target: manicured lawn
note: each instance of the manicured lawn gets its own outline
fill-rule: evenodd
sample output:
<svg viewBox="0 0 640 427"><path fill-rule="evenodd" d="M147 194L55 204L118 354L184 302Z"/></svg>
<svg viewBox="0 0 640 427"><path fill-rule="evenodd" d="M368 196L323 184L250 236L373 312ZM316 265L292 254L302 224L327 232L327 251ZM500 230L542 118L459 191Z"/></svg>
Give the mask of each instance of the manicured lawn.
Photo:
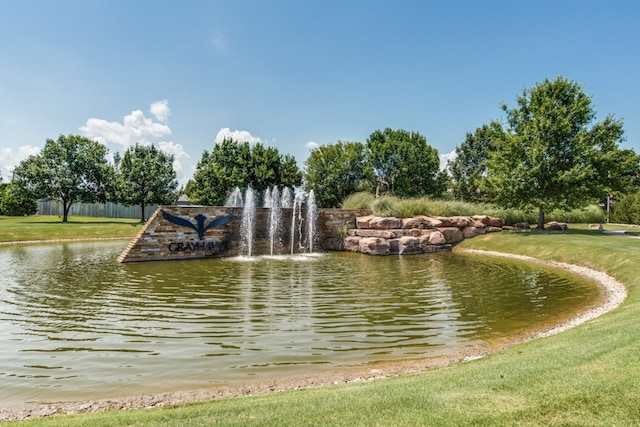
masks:
<svg viewBox="0 0 640 427"><path fill-rule="evenodd" d="M68 223L63 223L60 217L54 216L40 216L16 217L0 216L0 242L40 240L74 239L109 238L132 238L141 228L140 220L128 219L97 218L83 217L70 217Z"/></svg>
<svg viewBox="0 0 640 427"><path fill-rule="evenodd" d="M362 383L355 383L249 397L223 399L175 407L69 416L57 416L46 419L16 422L10 425L77 426L202 426L225 425L296 426L425 426L511 426L582 425L627 426L640 424L640 240L611 236L579 226L567 233L507 232L484 235L464 241L458 248L480 249L525 255L543 259L582 265L607 272L627 286L628 299L615 310L589 322L554 336L535 340L471 361L409 375Z"/></svg>

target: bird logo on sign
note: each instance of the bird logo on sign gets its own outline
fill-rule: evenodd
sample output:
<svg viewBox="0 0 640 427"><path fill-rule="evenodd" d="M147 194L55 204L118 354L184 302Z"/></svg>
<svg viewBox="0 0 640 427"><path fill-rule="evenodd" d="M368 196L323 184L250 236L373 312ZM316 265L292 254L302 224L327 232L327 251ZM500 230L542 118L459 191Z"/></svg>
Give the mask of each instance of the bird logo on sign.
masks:
<svg viewBox="0 0 640 427"><path fill-rule="evenodd" d="M233 219L235 215L234 211L228 215L217 218L204 225L207 218L204 214L199 214L194 217L196 221L195 225L191 220L172 215L162 209L163 217L167 220L178 225L190 228L197 232L200 240L203 240L205 232L210 228L224 225Z"/></svg>

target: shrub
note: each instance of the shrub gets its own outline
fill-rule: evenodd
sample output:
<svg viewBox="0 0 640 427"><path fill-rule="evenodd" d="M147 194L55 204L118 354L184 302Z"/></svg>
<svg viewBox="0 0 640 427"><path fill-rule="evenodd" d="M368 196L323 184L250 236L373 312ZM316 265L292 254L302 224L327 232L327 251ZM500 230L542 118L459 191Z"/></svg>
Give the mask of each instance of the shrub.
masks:
<svg viewBox="0 0 640 427"><path fill-rule="evenodd" d="M352 194L343 201L343 209L370 209L374 215L404 218L414 217L418 215L435 216L457 216L488 215L505 219L507 225L526 222L537 225L538 210L525 210L512 208L504 209L489 204L465 202L456 200L433 199L429 197L411 198L403 199L393 196L384 196L378 199L371 193L362 192ZM592 205L585 208L567 211L559 210L553 210L546 215L547 221L554 221L570 223L598 223L605 222L605 212L598 206Z"/></svg>
<svg viewBox="0 0 640 427"><path fill-rule="evenodd" d="M19 216L32 215L36 213L38 208L37 200L28 196L15 185L8 184L0 194L0 213L9 216Z"/></svg>
<svg viewBox="0 0 640 427"><path fill-rule="evenodd" d="M352 194L345 198L342 204L342 209L353 209L360 210L365 209L372 210L372 205L375 200L375 196L368 192L358 192Z"/></svg>
<svg viewBox="0 0 640 427"><path fill-rule="evenodd" d="M616 223L635 224L640 224L640 192L631 193L619 196L613 206L613 210L611 216L611 221Z"/></svg>

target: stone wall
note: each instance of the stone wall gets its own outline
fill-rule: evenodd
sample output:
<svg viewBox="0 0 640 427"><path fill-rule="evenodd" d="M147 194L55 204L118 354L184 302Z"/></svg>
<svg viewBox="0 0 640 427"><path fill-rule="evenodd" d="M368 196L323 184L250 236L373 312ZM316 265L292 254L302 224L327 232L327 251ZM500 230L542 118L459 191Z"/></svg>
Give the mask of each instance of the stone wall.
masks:
<svg viewBox="0 0 640 427"><path fill-rule="evenodd" d="M247 251L242 245L242 208L199 206L161 206L153 214L138 234L128 245L119 257L117 261L126 262L189 259L246 255ZM357 211L337 209L318 209L314 250L342 250L342 242L347 230L356 227L355 217L365 215L366 211ZM271 254L271 243L268 226L271 209L256 208L252 255ZM274 254L291 254L291 237L292 209L282 209L281 225L274 246ZM309 243L300 239L297 231L306 229L306 208L302 207L301 224L297 222L294 243L294 252L308 251ZM196 217L201 214L202 228L218 219L233 215L229 221L221 225L207 228L201 240L197 229L198 225ZM171 222L164 213L182 219L182 224Z"/></svg>
<svg viewBox="0 0 640 427"><path fill-rule="evenodd" d="M452 246L465 239L489 232L501 231L504 224L504 219L485 216L471 216L437 217L417 216L413 218L402 219L391 217L378 217L370 215L356 218L356 227L348 231L344 243L345 250L374 255L407 254L426 253L451 250Z"/></svg>
<svg viewBox="0 0 640 427"><path fill-rule="evenodd" d="M467 238L493 231L500 231L504 224L503 220L486 216L460 217L430 217L420 216L406 219L374 217L362 210L318 209L315 230L314 251L347 250L375 255L423 253L450 250L451 246ZM117 260L126 262L191 259L248 255L248 249L242 245L242 208L199 206L161 206L153 214L139 233L128 245ZM296 253L309 251L309 242L300 237L300 230L306 231L306 206L301 215L297 215L292 246L292 209L282 209L280 227L273 245L273 254L287 254ZM263 255L272 253L269 228L271 209L256 208L251 255Z"/></svg>

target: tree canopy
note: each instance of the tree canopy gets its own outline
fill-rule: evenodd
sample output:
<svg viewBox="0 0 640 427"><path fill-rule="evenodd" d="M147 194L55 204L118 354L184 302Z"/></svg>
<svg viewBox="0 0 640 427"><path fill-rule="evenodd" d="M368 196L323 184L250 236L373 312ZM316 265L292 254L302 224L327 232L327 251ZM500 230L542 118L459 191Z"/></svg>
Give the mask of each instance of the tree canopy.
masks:
<svg viewBox="0 0 640 427"><path fill-rule="evenodd" d="M445 190L446 174L439 171L439 158L437 150L429 145L425 137L418 133L387 128L383 131L377 130L372 133L367 140L367 147L369 151L369 158L372 165L377 182L377 195L381 192L389 193L401 197L407 197L427 195L439 195Z"/></svg>
<svg viewBox="0 0 640 427"><path fill-rule="evenodd" d="M238 142L232 139L225 138L222 142L216 143L210 153L205 150L196 168L193 179L188 183L185 192L193 202L210 205L219 205L223 204L228 194L236 187L243 189L250 187L260 193L273 186L299 186L302 182L302 174L298 168L295 159L289 155L281 155L275 147L266 147L259 143L252 145L247 142Z"/></svg>
<svg viewBox="0 0 640 427"><path fill-rule="evenodd" d="M141 222L145 222L145 206L149 204L169 204L178 199L176 191L178 184L173 166L174 157L170 154L165 153L152 145L148 146L137 144L127 149L122 160L115 158L117 200L125 205L138 205L141 209Z"/></svg>
<svg viewBox="0 0 640 427"><path fill-rule="evenodd" d="M511 109L504 103L501 107L506 114L508 126L503 135L494 141L495 149L491 151L487 160L488 175L485 184L493 199L503 205L525 208L534 207L538 209L538 229L544 228L544 212L556 208L576 208L603 197L615 186L621 185L624 180L618 178L638 166L638 158L631 152L619 149L618 145L623 136L623 123L609 115L603 122L593 123L595 114L590 97L586 95L580 85L561 77L552 81L548 79L531 89L525 89L517 99L517 106Z"/></svg>
<svg viewBox="0 0 640 427"><path fill-rule="evenodd" d="M333 144L322 145L313 149L305 162L304 180L306 190L314 190L317 205L325 207L338 207L345 197L359 191L371 191L374 185L373 169L367 157L366 146L359 142L345 142L339 141Z"/></svg>
<svg viewBox="0 0 640 427"><path fill-rule="evenodd" d="M476 129L474 133L467 133L465 141L458 146L455 151L456 155L455 159L448 164L452 180L452 189L453 197L457 199L472 202L482 201L486 196L482 193L483 181L486 179L488 171L486 162L490 152L494 150L494 140L502 134L502 126L497 122L494 121L489 124Z"/></svg>
<svg viewBox="0 0 640 427"><path fill-rule="evenodd" d="M60 135L57 140L47 139L41 154L31 156L21 162L14 170L14 182L31 197L61 201L63 209L63 222L67 222L69 209L74 202L86 202L105 201L112 181L113 168L108 164L106 157L108 151L106 147L98 142L81 136L73 135Z"/></svg>

